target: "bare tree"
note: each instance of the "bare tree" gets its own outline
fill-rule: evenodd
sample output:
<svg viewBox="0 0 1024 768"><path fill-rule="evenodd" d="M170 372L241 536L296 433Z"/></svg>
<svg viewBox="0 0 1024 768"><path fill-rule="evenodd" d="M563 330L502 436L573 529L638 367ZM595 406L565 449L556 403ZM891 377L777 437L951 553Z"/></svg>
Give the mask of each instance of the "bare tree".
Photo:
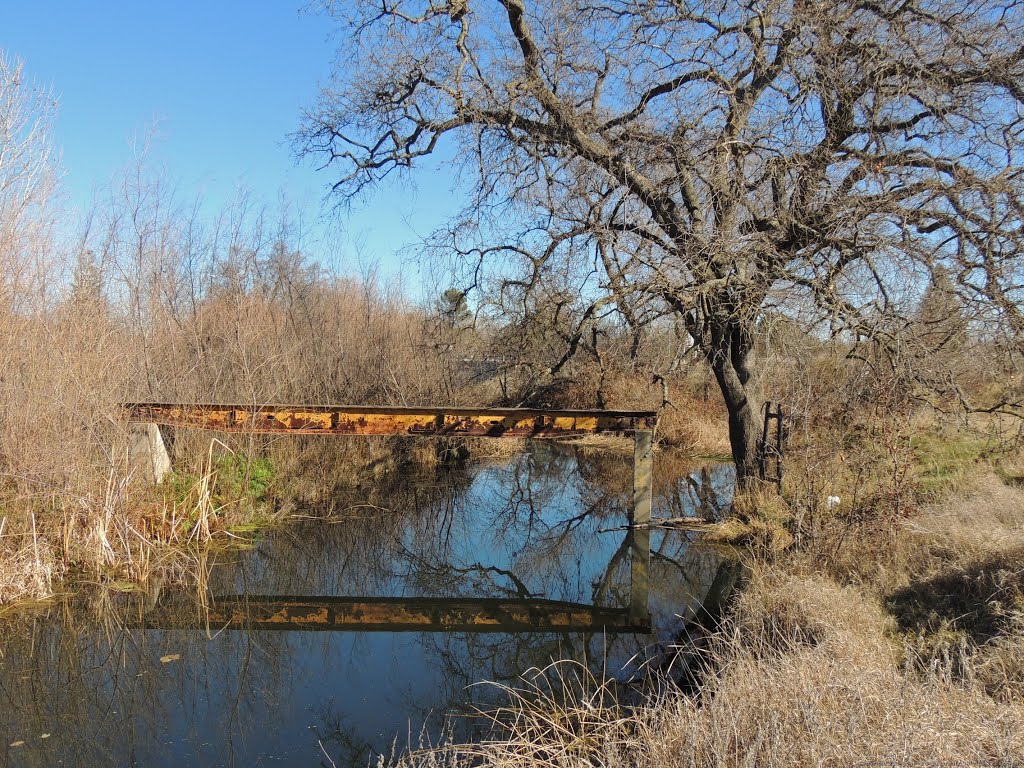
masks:
<svg viewBox="0 0 1024 768"><path fill-rule="evenodd" d="M52 142L52 124L58 104L51 94L28 79L21 61L7 56L0 48L0 306L3 310L23 308L24 294L38 288L41 262L51 255L53 215L51 202L56 190L58 176L56 152Z"/></svg>
<svg viewBox="0 0 1024 768"><path fill-rule="evenodd" d="M1010 0L709 0L349 0L325 4L346 31L331 81L297 136L299 149L340 174L332 190L343 200L457 140L462 162L477 173L476 196L449 244L474 259L474 275L495 274L501 289L530 293L551 280L574 283L580 306L579 338L585 338L593 318L612 307L630 324L669 313L681 317L716 378L728 410L731 443L741 485L756 473L759 412L753 353L764 308L783 306L818 328L899 347L899 318L908 318L936 267L948 273L962 299L984 306L988 318L1020 331L1021 141L1024 71L1022 7Z"/></svg>

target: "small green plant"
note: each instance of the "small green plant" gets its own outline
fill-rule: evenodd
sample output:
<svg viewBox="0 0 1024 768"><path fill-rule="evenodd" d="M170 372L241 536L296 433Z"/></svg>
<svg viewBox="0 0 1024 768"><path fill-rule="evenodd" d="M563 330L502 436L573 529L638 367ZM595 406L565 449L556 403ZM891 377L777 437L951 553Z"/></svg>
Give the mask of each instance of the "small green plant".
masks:
<svg viewBox="0 0 1024 768"><path fill-rule="evenodd" d="M197 498L209 505L210 509L221 510L241 502L251 510L265 501L276 472L272 461L265 457L248 458L241 454L229 451L213 457L212 450L199 472L175 472L164 486L164 498L174 509L193 510L184 516L181 522L184 532L190 533L196 525L194 510L205 508L204 504L197 504Z"/></svg>
<svg viewBox="0 0 1024 768"><path fill-rule="evenodd" d="M225 453L215 459L214 466L216 476L215 487L217 495L222 502L241 500L260 502L265 499L275 476L275 471L272 459L265 457L257 457L249 458L239 453Z"/></svg>

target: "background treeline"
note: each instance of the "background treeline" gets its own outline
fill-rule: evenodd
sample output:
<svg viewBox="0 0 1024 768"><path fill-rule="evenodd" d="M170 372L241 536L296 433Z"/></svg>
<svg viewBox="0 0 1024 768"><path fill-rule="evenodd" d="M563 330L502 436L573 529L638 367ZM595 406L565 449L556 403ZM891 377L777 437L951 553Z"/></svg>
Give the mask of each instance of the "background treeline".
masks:
<svg viewBox="0 0 1024 768"><path fill-rule="evenodd" d="M4 244L3 305L0 309L0 456L7 485L21 495L84 494L122 461L114 450L125 427L119 404L126 401L313 402L659 409L662 440L705 453L727 454L724 419L713 377L682 329L668 321L634 329L612 310L583 327L579 320L583 297L534 295L518 304L483 294L468 297L454 287L414 301L409 288L370 269L348 274L310 259L301 251L302 229L288 209L270 211L244 198L219 215L203 217L197 204L181 204L164 182L137 169L127 174L78 226L55 226L61 213L49 198L9 225ZM999 346L973 334L970 320L937 282L897 334L905 341L902 359L875 352L873 346L811 333L783 313L767 316L758 355L766 362L760 384L765 398L783 402L794 431L812 429L816 419L844 423L864 404L930 402L941 409L957 410L958 398L986 390L1013 390L1021 378ZM944 393L943 376L957 385Z"/></svg>
<svg viewBox="0 0 1024 768"><path fill-rule="evenodd" d="M161 547L211 535L211 530L269 515L289 504L321 500L339 486L375 483L412 459L435 461L434 447L393 440L276 439L178 431L173 448L180 479L155 492L127 461L125 401L172 402L527 405L557 407L657 407L663 392L647 372L661 364L650 356L679 342L639 344L608 322L599 354L565 356L567 307L545 307L511 318L453 288L415 301L408 286L367 269L349 272L306 257L299 218L284 205L272 210L243 197L218 215L203 214L200 202L183 202L166 181L137 165L112 185L80 220L61 205L56 171L48 157L26 156L40 175L29 179L7 167L6 191L18 187L18 199L0 199L0 562L0 601L47 593L54 579L70 567L144 578ZM633 350L624 367L611 359L620 346ZM254 491L268 498L236 503Z"/></svg>
<svg viewBox="0 0 1024 768"><path fill-rule="evenodd" d="M71 566L142 576L151 565L152 547L196 538L298 504L323 502L337 486L371 486L411 460L436 461L435 446L406 441L230 437L179 431L174 448L179 479L156 492L143 486L126 459L124 401L508 406L659 409L659 440L697 453L728 456L727 420L717 385L678 319L651 311L645 319L571 289L572 280L525 287L501 274L467 292L444 272L444 254L429 246L423 261L442 268L416 300L411 287L374 271L344 268L346 254L329 253L330 266L306 255L301 212L240 197L219 214L181 195L141 159L101 192L88 212L80 215L64 205L50 127L55 107L49 94L31 85L18 64L0 60L0 283L0 599L47 592L54 576ZM846 488L864 488L857 513L872 499L902 493L916 418L925 404L934 412L964 413L964 404L1020 402L1018 340L986 335L984 317L972 316L940 269L925 283L907 286L913 306L891 319L885 347L801 322L799 305L764 313L758 329L759 399L783 402L793 451L805 451L807 472L790 476L796 514L815 520L816 503L843 479ZM1004 444L1016 434L1005 422L974 418ZM833 456L871 457L835 466Z"/></svg>

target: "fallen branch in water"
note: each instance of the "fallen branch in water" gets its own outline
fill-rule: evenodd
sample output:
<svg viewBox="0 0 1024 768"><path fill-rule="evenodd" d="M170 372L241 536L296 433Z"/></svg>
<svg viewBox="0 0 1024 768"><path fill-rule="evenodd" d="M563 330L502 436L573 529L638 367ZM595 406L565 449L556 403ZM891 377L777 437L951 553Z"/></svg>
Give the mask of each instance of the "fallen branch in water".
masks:
<svg viewBox="0 0 1024 768"><path fill-rule="evenodd" d="M676 518L666 518L654 519L647 523L626 525L608 528L598 529L597 533L615 532L639 529L699 529L713 527L716 523L696 517L680 517Z"/></svg>

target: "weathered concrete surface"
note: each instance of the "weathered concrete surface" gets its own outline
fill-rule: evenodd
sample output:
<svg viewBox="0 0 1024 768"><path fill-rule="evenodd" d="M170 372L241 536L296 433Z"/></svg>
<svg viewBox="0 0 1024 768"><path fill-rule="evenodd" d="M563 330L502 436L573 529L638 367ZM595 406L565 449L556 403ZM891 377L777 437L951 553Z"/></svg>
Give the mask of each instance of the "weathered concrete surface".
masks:
<svg viewBox="0 0 1024 768"><path fill-rule="evenodd" d="M128 457L130 466L137 472L142 473L143 478L149 482L159 484L170 474L172 467L171 460L158 425L154 423L133 423L128 424Z"/></svg>

